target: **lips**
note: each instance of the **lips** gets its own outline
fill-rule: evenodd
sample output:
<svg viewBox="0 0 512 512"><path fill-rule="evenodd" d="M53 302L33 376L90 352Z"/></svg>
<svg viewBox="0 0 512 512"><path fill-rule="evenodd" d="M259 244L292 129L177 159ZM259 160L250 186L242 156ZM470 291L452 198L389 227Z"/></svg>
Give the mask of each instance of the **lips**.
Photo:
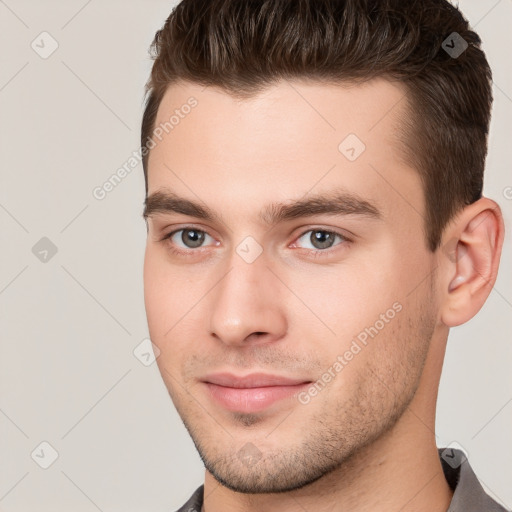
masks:
<svg viewBox="0 0 512 512"><path fill-rule="evenodd" d="M217 374L213 374L202 379L203 381L222 386L234 388L252 388L272 386L291 386L307 382L311 382L304 379L295 379L282 376L260 373L256 373L244 376L237 376L227 373L219 373Z"/></svg>
<svg viewBox="0 0 512 512"><path fill-rule="evenodd" d="M210 396L218 404L231 411L250 413L259 412L284 399L289 399L311 383L309 380L285 377L283 376L260 373L256 373L244 376L238 376L227 373L218 373L206 376L202 380L208 390Z"/></svg>

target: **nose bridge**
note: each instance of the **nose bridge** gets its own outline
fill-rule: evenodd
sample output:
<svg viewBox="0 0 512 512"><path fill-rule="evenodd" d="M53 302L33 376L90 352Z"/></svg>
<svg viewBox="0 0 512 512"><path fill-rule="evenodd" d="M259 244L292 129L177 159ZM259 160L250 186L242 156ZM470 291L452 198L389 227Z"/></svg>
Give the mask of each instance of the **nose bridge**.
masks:
<svg viewBox="0 0 512 512"><path fill-rule="evenodd" d="M264 254L260 254L253 260L245 257L253 250L249 247L249 251L243 252L247 247L242 243L232 255L229 261L228 271L215 288L211 302L210 332L226 344L243 344L253 333L259 333L257 337L262 342L267 342L274 338L283 336L286 326L284 312L279 305L279 294L275 277L267 266L268 262Z"/></svg>

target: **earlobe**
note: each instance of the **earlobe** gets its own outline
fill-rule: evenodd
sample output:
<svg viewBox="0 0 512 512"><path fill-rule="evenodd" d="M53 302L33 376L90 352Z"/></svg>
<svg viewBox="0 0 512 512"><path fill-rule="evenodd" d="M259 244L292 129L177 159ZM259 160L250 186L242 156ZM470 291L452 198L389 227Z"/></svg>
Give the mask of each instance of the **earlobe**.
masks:
<svg viewBox="0 0 512 512"><path fill-rule="evenodd" d="M447 258L442 262L445 266L445 274L448 278L444 294L445 298L441 313L441 319L444 324L451 327L465 323L479 311L485 302L496 280L503 241L504 231L503 220L499 206L493 200L483 198L466 207L450 228L449 236L451 245L455 244L455 256Z"/></svg>

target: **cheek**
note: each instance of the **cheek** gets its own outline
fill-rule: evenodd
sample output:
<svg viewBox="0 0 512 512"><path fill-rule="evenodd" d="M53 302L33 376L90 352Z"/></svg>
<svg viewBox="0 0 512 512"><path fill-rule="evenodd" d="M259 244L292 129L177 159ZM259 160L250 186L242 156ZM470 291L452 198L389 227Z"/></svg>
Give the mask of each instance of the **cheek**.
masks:
<svg viewBox="0 0 512 512"><path fill-rule="evenodd" d="M175 325L179 318L180 312L182 316L180 304L183 304L183 295L187 289L180 285L176 272L172 272L170 267L163 259L154 248L147 248L144 261L144 299L147 319L152 341L159 346L167 332Z"/></svg>
<svg viewBox="0 0 512 512"><path fill-rule="evenodd" d="M336 347L323 345L324 353L329 353L329 357L324 359L324 373L320 380L330 380L322 393L323 399L318 400L316 407L323 410L331 408L333 414L340 417L345 416L347 410L359 410L360 422L366 417L371 421L390 414L396 404L405 403L414 391L418 383L426 356L432 331L428 319L422 317L422 312L412 304L404 302L387 314L384 308L385 320L369 318L360 322L365 326L356 334L347 329L346 335L339 333ZM334 378L329 377L328 373L335 374Z"/></svg>
<svg viewBox="0 0 512 512"><path fill-rule="evenodd" d="M204 338L198 336L197 310L204 304L199 300L205 293L204 279L196 279L196 275L192 278L184 272L183 268L170 264L159 250L154 248L147 248L144 263L144 297L147 321L151 340L160 349L160 356L157 360L158 363L164 365L170 370L183 360L191 349L196 349L195 344Z"/></svg>
<svg viewBox="0 0 512 512"><path fill-rule="evenodd" d="M161 265L158 259L154 257L154 252L147 247L145 255L143 276L144 284L144 299L147 319L153 342L155 342L153 335L160 331L161 327L159 325L164 317L163 313L165 308L165 303L166 299L164 295L165 285Z"/></svg>
<svg viewBox="0 0 512 512"><path fill-rule="evenodd" d="M290 307L298 313L297 320L301 325L306 323L311 327L322 328L335 339L347 341L379 320L381 314L385 314L401 296L400 287L401 283L400 276L396 274L396 265L388 264L385 255L379 257L367 258L330 268L322 267L308 271L301 270L287 276L286 282L292 283L290 287L299 300L291 297Z"/></svg>

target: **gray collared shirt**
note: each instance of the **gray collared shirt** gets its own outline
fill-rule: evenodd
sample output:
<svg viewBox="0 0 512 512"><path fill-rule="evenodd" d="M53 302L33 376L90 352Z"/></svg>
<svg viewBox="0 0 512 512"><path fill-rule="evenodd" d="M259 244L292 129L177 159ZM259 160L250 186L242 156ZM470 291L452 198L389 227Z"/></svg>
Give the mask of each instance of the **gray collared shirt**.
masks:
<svg viewBox="0 0 512 512"><path fill-rule="evenodd" d="M462 451L454 448L441 448L438 449L445 477L452 490L454 490L453 497L447 512L510 512L495 501L486 493L478 480L465 455Z"/></svg>
<svg viewBox="0 0 512 512"><path fill-rule="evenodd" d="M438 450L444 473L446 479L451 488L454 492L453 497L447 512L511 512L500 505L487 494L478 480L467 459L462 451L454 448L439 448ZM204 494L204 485L201 485L193 494L189 500L176 512L201 512Z"/></svg>

